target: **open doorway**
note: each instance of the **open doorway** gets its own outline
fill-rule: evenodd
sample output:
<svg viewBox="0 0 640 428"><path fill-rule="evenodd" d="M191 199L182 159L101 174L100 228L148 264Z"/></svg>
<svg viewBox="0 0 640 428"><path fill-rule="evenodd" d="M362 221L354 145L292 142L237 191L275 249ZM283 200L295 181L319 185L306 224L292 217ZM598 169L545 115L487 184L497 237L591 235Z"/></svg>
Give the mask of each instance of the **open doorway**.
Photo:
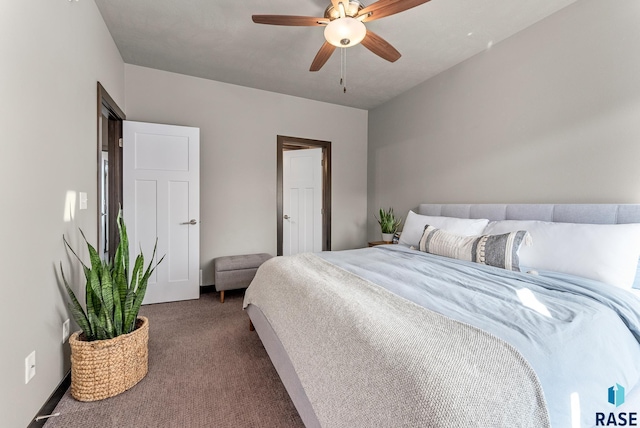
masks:
<svg viewBox="0 0 640 428"><path fill-rule="evenodd" d="M321 149L321 169L322 195L321 222L322 226L321 237L321 250L326 251L331 250L331 142L284 136L277 136L277 255L283 255L285 228L284 222L289 220L289 218L285 219L285 214L288 218L290 215L284 212L284 204L285 200L284 193L284 152L288 151L314 149Z"/></svg>
<svg viewBox="0 0 640 428"><path fill-rule="evenodd" d="M98 238L99 252L103 260L107 260L114 255L118 242L117 223L116 223L118 211L122 205L122 121L127 118L124 113L98 81L97 86L97 110L98 172Z"/></svg>

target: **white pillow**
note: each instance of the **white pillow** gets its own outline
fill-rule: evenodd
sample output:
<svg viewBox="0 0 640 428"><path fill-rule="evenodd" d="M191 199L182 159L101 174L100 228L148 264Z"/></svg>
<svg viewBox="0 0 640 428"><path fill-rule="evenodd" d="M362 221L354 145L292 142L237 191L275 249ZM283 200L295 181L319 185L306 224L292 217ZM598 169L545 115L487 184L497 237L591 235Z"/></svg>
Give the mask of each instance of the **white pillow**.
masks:
<svg viewBox="0 0 640 428"><path fill-rule="evenodd" d="M424 231L425 225L428 224L451 233L464 236L472 236L481 235L484 229L490 221L487 219L463 219L448 217L419 215L410 210L407 215L402 232L399 239L399 243L417 247Z"/></svg>
<svg viewBox="0 0 640 428"><path fill-rule="evenodd" d="M640 224L627 224L605 225L506 220L489 223L483 234L498 234L521 230L529 231L534 245L524 246L520 249L520 265L531 268L561 272L596 280L625 289L630 289L633 284L640 255Z"/></svg>

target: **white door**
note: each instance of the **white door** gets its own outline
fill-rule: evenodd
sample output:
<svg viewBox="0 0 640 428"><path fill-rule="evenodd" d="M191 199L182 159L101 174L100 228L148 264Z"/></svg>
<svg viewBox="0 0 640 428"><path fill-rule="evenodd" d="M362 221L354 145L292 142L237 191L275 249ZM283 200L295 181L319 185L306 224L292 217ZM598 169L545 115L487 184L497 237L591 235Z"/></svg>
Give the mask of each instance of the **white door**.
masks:
<svg viewBox="0 0 640 428"><path fill-rule="evenodd" d="M322 251L322 148L315 149L293 150L283 152L283 256L306 252L317 252Z"/></svg>
<svg viewBox="0 0 640 428"><path fill-rule="evenodd" d="M123 122L123 213L129 238L131 266L141 247L147 266L157 236L157 247L156 260L166 256L149 280L144 302L146 304L199 298L199 128L126 121Z"/></svg>

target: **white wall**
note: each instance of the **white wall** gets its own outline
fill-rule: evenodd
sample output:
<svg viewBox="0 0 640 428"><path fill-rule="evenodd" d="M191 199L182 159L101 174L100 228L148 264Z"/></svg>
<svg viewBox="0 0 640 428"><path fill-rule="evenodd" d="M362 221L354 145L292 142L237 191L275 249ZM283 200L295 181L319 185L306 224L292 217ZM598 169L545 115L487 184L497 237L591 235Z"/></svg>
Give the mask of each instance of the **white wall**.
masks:
<svg viewBox="0 0 640 428"><path fill-rule="evenodd" d="M154 122L199 127L201 131L201 261L204 284L213 284L211 260L217 256L258 252L276 253L276 139L278 135L332 141L332 248L338 250L366 245L367 197L367 111L325 103L126 64L125 71L126 112L129 120Z"/></svg>
<svg viewBox="0 0 640 428"><path fill-rule="evenodd" d="M474 57L446 71L370 112L369 119L368 211L373 212L381 206L393 206L399 214L423 202L455 203L640 203L640 44L640 3L636 0L581 0ZM379 238L379 225L369 220L368 238Z"/></svg>
<svg viewBox="0 0 640 428"><path fill-rule="evenodd" d="M62 235L66 234L75 246L79 245L78 226L96 243L96 172L97 154L96 83L99 79L121 107L124 102L124 65L93 0L70 2L66 0L31 0L0 3L0 127L2 134L0 141L0 194L2 198L0 217L0 278L2 291L0 365L0 427L26 427L69 370L68 344L62 345L62 322L68 318L63 292L57 281L56 272L60 261L69 267L69 260L63 246ZM77 200L71 207L72 218L65 220L67 192L88 192L89 210L79 212ZM24 358L36 349L36 375L28 385L24 384Z"/></svg>

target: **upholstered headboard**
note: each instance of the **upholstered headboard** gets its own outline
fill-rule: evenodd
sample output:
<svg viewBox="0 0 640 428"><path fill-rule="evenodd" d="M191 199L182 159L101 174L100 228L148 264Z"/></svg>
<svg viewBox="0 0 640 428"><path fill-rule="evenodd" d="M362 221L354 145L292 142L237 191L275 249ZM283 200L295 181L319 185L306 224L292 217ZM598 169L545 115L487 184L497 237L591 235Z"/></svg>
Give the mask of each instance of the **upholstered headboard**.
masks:
<svg viewBox="0 0 640 428"><path fill-rule="evenodd" d="M534 220L571 223L612 224L640 223L640 204L421 204L418 208L418 214L462 218L485 218L492 221L503 220Z"/></svg>

